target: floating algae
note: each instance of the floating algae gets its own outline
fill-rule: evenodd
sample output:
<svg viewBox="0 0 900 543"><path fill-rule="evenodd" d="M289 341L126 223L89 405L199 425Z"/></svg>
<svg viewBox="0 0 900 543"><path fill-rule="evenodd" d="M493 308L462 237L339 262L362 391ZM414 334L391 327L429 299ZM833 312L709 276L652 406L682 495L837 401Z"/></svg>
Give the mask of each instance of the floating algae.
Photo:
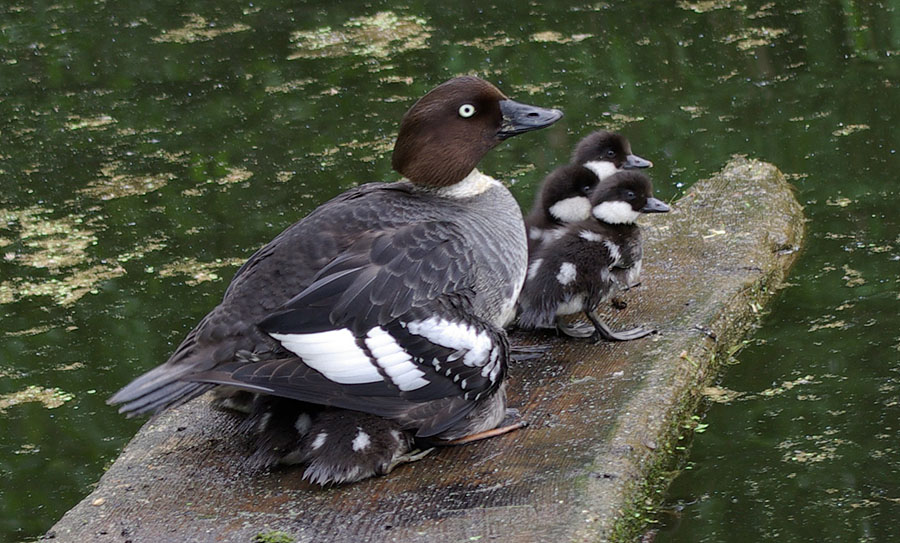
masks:
<svg viewBox="0 0 900 543"><path fill-rule="evenodd" d="M431 29L424 18L409 16L401 16L389 11L383 11L369 17L352 17L339 28L323 27L309 31L295 31L291 37L297 50L287 58L290 60L305 58L333 58L351 55L384 58L406 51L426 48Z"/></svg>

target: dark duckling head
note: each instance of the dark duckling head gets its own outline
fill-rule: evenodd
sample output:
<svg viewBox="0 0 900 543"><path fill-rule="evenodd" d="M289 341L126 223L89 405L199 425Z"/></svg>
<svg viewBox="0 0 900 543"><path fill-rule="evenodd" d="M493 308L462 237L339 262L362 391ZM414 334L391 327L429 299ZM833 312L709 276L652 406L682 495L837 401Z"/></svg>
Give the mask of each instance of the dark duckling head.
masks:
<svg viewBox="0 0 900 543"><path fill-rule="evenodd" d="M653 213L668 212L671 208L666 204L653 196L652 182L648 176L636 171L621 171L605 179L598 184L591 195L592 216L597 219L610 224L633 224L642 213Z"/></svg>
<svg viewBox="0 0 900 543"><path fill-rule="evenodd" d="M616 170L638 169L652 167L652 162L633 154L630 144L626 137L618 133L604 130L600 130L592 133L581 140L576 147L572 156L572 164L600 167L600 171L596 172L601 179L606 177Z"/></svg>

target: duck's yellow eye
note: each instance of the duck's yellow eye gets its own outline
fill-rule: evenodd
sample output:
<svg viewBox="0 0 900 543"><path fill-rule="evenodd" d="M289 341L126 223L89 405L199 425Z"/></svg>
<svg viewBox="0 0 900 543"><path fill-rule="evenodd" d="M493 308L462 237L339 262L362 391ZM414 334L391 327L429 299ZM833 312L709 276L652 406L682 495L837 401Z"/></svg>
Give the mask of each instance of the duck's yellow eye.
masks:
<svg viewBox="0 0 900 543"><path fill-rule="evenodd" d="M471 104L465 104L459 107L458 113L461 117L466 118L472 117L475 113L475 107Z"/></svg>

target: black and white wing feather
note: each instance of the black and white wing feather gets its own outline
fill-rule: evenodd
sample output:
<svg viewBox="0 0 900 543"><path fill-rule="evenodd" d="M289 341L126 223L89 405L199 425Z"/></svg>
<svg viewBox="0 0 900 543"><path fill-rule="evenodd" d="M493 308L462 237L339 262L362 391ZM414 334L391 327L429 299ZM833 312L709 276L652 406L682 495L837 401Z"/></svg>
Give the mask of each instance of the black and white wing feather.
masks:
<svg viewBox="0 0 900 543"><path fill-rule="evenodd" d="M107 401L113 404L120 404L120 411L131 416L143 413L156 413L185 402L205 392L211 385L190 380L194 373L216 370L220 365L230 363L242 352L251 352L258 358L273 359L271 355L262 352L277 344L256 325L310 285L322 269L367 232L390 229L407 224L411 219L422 215L420 203L407 183L374 183L363 185L337 196L285 230L269 243L257 251L236 273L221 302L200 321L166 362L142 375L121 389ZM386 217L376 212L388 205L396 212Z"/></svg>
<svg viewBox="0 0 900 543"><path fill-rule="evenodd" d="M474 315L471 264L463 247L463 236L454 224L447 222L419 223L365 235L320 271L311 285L258 325L293 356L262 362L234 362L189 377L193 381L232 385L285 397L369 413L399 421L405 428L416 429L419 437L448 436L482 398L496 391L504 376L509 348L503 331Z"/></svg>
<svg viewBox="0 0 900 543"><path fill-rule="evenodd" d="M639 227L632 225L632 227L627 229L628 236L623 236L620 245L614 247L618 253L618 257L615 265L611 270L612 275L619 288L626 290L636 286L640 281L640 275L642 267L642 235Z"/></svg>

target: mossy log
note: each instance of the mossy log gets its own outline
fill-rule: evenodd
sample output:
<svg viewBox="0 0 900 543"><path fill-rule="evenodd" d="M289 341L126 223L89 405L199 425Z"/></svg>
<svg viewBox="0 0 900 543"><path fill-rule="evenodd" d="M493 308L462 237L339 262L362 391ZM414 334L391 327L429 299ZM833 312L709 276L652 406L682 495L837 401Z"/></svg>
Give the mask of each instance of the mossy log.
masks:
<svg viewBox="0 0 900 543"><path fill-rule="evenodd" d="M627 308L607 311L614 330L639 324L656 327L660 334L633 342L595 344L546 334L513 334L514 343L551 343L551 350L539 359L512 365L509 402L532 424L526 429L466 446L445 448L385 476L350 485L322 489L302 481L302 468L252 472L244 466L245 444L235 428L240 419L212 408L205 397L148 421L106 473L92 493L66 514L47 535L58 541L160 542L165 541L250 541L270 539L301 542L420 541L593 541L619 539L639 529L634 520L664 462L672 457L678 437L723 359L735 350L785 276L798 251L804 233L801 207L780 172L770 164L737 158L710 179L697 182L669 214L644 217L645 250L643 284L626 294Z"/></svg>

